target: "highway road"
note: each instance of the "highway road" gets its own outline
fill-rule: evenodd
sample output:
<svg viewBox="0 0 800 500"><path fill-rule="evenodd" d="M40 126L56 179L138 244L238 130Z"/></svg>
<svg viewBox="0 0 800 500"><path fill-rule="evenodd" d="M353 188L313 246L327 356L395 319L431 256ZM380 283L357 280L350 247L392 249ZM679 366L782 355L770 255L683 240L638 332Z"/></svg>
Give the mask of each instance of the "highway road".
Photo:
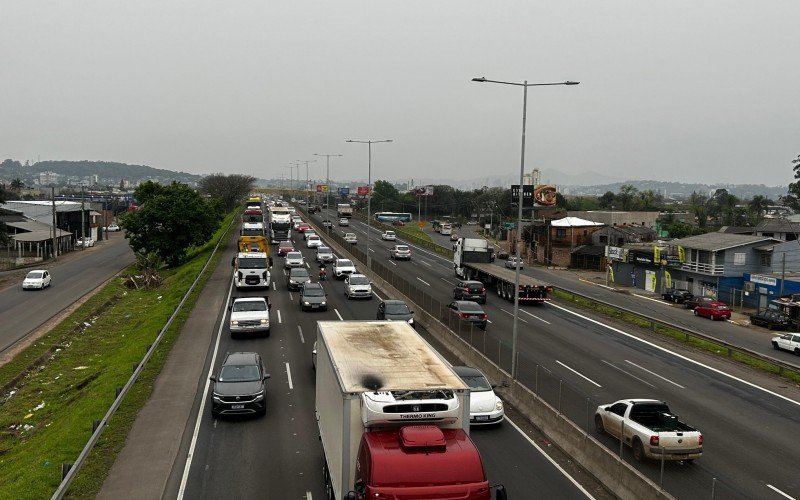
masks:
<svg viewBox="0 0 800 500"><path fill-rule="evenodd" d="M202 409L203 385L195 396L200 425L197 433L186 438L196 441L191 462L179 461L172 473L166 497L201 498L324 498L322 474L323 452L318 437L314 408L315 375L311 363L312 347L316 337L316 321L324 320L374 319L379 299L350 301L344 295L342 282L331 280L323 282L328 294L329 311L300 312L297 293L286 290L283 258L275 256L272 288L267 293L272 303L270 337L250 339L231 339L226 327L226 306L231 288L219 290L219 308L216 327L220 344L210 346L206 364L215 373L226 353L232 351L256 351L263 357L271 377L268 382L268 411L264 418L213 419L207 406ZM507 422L495 428L473 429L472 435L481 452L491 484L504 483L511 498L586 498L585 493L563 474L512 425ZM313 250L306 249L298 234L293 238L308 262L313 263ZM220 262L227 262L235 249L229 244ZM265 292L232 292L236 295L257 295ZM309 266L314 277L316 267Z"/></svg>
<svg viewBox="0 0 800 500"><path fill-rule="evenodd" d="M110 233L110 238L84 250L77 250L75 254L68 254L46 268L50 270L52 277L52 286L44 290L22 290L21 281L0 291L0 352L4 351L70 305L129 265L134 262L134 255L122 233Z"/></svg>
<svg viewBox="0 0 800 500"><path fill-rule="evenodd" d="M779 379L650 338L643 338L632 328L615 326L605 319L574 310L569 305L553 302L537 306L524 306L520 318L520 379L530 387L536 387L551 402L557 402L561 380L563 411L580 424L587 422L597 404L633 397L651 397L665 400L681 418L699 429L705 436L704 457L690 465L679 462L665 464L663 484L667 491L682 499L710 495L713 487L719 498L771 498L800 497L800 480L793 469L800 460L800 451L788 437L800 423L800 392ZM445 303L451 300L455 278L450 261L422 249L415 249L412 262L389 262L389 267L427 293ZM491 322L487 330L488 344L511 345L513 304L491 295L485 308ZM373 259L386 265L388 248L394 243L381 241L374 227L371 247ZM661 480L659 464L650 462L635 465L657 483ZM358 247L365 251L366 225L354 219L349 230L358 233ZM642 300L640 307L684 315L686 311ZM687 316L694 328L734 326ZM597 436L613 450L618 450L618 444L606 436ZM594 291L603 297L619 295L600 289ZM623 455L630 461L630 453L627 449Z"/></svg>

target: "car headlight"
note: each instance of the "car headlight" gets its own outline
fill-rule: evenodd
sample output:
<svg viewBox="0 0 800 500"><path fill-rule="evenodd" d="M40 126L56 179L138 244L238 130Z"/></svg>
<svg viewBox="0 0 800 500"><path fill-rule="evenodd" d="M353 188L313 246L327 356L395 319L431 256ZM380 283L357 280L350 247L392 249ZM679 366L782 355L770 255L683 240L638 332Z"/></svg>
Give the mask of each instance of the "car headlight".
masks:
<svg viewBox="0 0 800 500"><path fill-rule="evenodd" d="M264 399L264 393L263 391L253 395L255 401L259 401L263 399Z"/></svg>
<svg viewBox="0 0 800 500"><path fill-rule="evenodd" d="M499 410L503 410L503 405L502 401L498 399L495 406L496 410L501 411Z"/></svg>
<svg viewBox="0 0 800 500"><path fill-rule="evenodd" d="M229 323L233 326L239 325L238 324L238 320L233 320Z"/></svg>
<svg viewBox="0 0 800 500"><path fill-rule="evenodd" d="M306 301L304 301L303 304L307 306L310 305L310 302Z"/></svg>
<svg viewBox="0 0 800 500"><path fill-rule="evenodd" d="M214 401L217 402L221 403L222 402L222 398L221 395L218 394L214 392L212 396Z"/></svg>
<svg viewBox="0 0 800 500"><path fill-rule="evenodd" d="M260 322L261 324L265 324L269 322L268 321L267 319L261 319Z"/></svg>
<svg viewBox="0 0 800 500"><path fill-rule="evenodd" d="M413 325L414 321L413 318L410 318L408 321L408 323Z"/></svg>
<svg viewBox="0 0 800 500"><path fill-rule="evenodd" d="M326 301L323 301L322 300L321 305L325 306L326 305Z"/></svg>
<svg viewBox="0 0 800 500"><path fill-rule="evenodd" d="M297 282L293 280L289 280L289 283L292 284L296 284Z"/></svg>

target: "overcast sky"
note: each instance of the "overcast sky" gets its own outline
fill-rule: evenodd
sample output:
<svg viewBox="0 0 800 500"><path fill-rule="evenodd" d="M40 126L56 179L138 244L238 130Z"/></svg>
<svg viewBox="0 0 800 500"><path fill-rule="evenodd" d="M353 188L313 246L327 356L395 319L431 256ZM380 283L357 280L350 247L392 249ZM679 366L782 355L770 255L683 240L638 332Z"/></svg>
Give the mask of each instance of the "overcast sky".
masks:
<svg viewBox="0 0 800 500"><path fill-rule="evenodd" d="M4 1L0 7L0 157L18 159L110 160L197 173L244 173L264 178L288 175L290 161L315 159L313 152L345 155L331 160L331 178L367 178L367 145L345 143L346 139L395 141L373 146L372 179L463 178L519 173L522 102L522 88L469 81L481 75L494 80L541 82L581 81L580 85L529 88L526 166L575 174L593 170L615 178L786 185L793 180L791 160L800 155L800 1L740 1L429 1L146 1L25 1ZM324 178L324 158L310 165L311 177Z"/></svg>

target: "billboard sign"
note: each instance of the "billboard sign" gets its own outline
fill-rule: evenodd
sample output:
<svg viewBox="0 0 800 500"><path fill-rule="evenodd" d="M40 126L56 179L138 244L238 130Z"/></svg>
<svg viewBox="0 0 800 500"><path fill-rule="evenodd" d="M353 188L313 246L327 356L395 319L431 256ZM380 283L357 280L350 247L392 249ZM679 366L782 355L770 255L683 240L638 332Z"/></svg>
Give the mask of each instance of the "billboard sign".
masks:
<svg viewBox="0 0 800 500"><path fill-rule="evenodd" d="M316 185L316 192L319 193L323 193L328 191L328 186L326 185Z"/></svg>
<svg viewBox="0 0 800 500"><path fill-rule="evenodd" d="M534 204L534 185L523 185L522 195L523 197L523 208L533 208ZM519 185L511 185L512 205L517 205L519 198Z"/></svg>
<svg viewBox="0 0 800 500"><path fill-rule="evenodd" d="M429 186L416 186L413 191L416 197L417 196L431 196L433 195L433 191L434 189L432 185L427 185Z"/></svg>
<svg viewBox="0 0 800 500"><path fill-rule="evenodd" d="M338 190L338 194L341 195L345 196L349 195L349 187L339 187Z"/></svg>
<svg viewBox="0 0 800 500"><path fill-rule="evenodd" d="M369 186L359 186L357 189L357 195L361 196L365 196L369 194L370 190Z"/></svg>

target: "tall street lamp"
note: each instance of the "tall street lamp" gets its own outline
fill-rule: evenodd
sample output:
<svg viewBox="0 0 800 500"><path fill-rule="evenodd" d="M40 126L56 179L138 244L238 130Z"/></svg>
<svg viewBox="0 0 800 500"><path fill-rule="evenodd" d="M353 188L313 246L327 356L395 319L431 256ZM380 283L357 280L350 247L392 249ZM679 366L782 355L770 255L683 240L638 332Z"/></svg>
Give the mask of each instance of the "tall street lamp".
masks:
<svg viewBox="0 0 800 500"><path fill-rule="evenodd" d="M329 163L330 157L341 157L344 155L338 154L320 154L314 153L315 156L326 157L326 184L327 182L326 198L325 219L329 221L329 213L330 207L329 203L330 189ZM327 233L330 233L331 226L326 226Z"/></svg>
<svg viewBox="0 0 800 500"><path fill-rule="evenodd" d="M527 88L536 86L577 85L581 82L570 81L551 83L530 83L526 80L522 82L513 82L489 80L484 77L474 78L471 81L483 83L495 83L507 85L522 86L524 90L523 95L522 126L521 159L520 167L519 184L517 228L516 254L517 260L521 255L521 246L523 207L523 182L525 161ZM514 304L512 338L512 362L511 375L513 381L517 378L518 363L517 360L519 297L519 292L520 270L519 259L515 268L515 283Z"/></svg>
<svg viewBox="0 0 800 500"><path fill-rule="evenodd" d="M390 139L388 140L367 141L351 140L347 140L348 143L357 143L368 144L368 188L367 199L368 203L367 232L367 267L371 269L370 243L371 205L371 145L378 143L390 143L394 141Z"/></svg>
<svg viewBox="0 0 800 500"><path fill-rule="evenodd" d="M306 168L306 182L304 191L305 195L306 205L306 210L310 209L309 208L309 175L308 164L312 162L316 162L316 160L305 160Z"/></svg>

